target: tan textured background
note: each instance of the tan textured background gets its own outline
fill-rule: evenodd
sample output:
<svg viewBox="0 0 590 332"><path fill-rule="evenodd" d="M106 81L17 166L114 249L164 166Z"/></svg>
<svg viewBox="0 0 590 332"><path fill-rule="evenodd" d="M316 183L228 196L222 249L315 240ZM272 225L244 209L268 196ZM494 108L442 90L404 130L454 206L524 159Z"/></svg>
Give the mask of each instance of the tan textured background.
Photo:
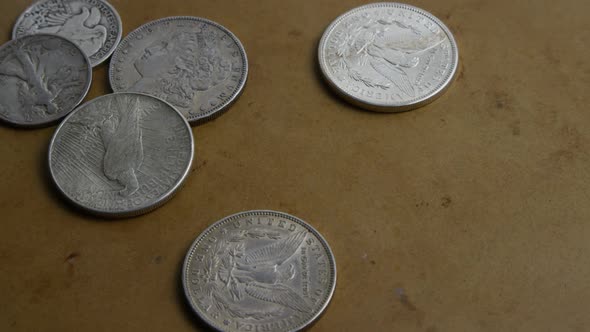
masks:
<svg viewBox="0 0 590 332"><path fill-rule="evenodd" d="M589 89L590 81L590 1L526 1L424 0L411 2L439 16L455 34L461 52L458 79L443 97L426 107L404 114L378 114L360 111L336 98L321 81L316 64L316 44L327 25L341 13L366 2L349 0L310 1L290 0L225 1L183 0L112 0L124 22L124 35L147 21L171 15L195 15L215 20L232 30L244 44L250 60L250 76L244 94L228 112L216 120L195 128L196 161L184 189L165 206L147 215L129 220L106 221L80 214L61 201L46 175L46 150L54 129L18 130L0 126L0 331L187 331L203 329L186 308L179 290L181 261L192 240L211 223L227 215L247 209L275 209L294 214L313 224L330 242L338 263L338 283L333 303L312 331L590 331L590 134ZM6 41L14 22L30 0L3 0L0 4L0 37ZM94 69L94 82L87 100L108 92L106 64Z"/></svg>

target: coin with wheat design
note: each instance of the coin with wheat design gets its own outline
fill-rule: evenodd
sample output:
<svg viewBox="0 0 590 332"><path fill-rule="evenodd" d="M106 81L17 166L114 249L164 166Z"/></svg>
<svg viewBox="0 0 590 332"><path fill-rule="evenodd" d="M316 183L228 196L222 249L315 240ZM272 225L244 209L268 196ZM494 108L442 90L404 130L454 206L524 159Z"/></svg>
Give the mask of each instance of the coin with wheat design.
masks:
<svg viewBox="0 0 590 332"><path fill-rule="evenodd" d="M183 266L182 281L186 297L191 307L204 321L217 330L228 331L299 331L317 319L326 308L331 300L336 285L336 266L332 251L322 236L312 227L301 219L281 212L257 210L239 213L225 218L212 225L199 236L190 247Z"/></svg>
<svg viewBox="0 0 590 332"><path fill-rule="evenodd" d="M236 36L227 29L219 24L203 18L182 16L164 18L144 24L125 37L116 50L111 61L109 71L111 87L115 91L133 91L153 95L167 101L174 106L193 124L198 124L216 117L223 113L240 95L246 82L248 71L248 64L245 50Z"/></svg>
<svg viewBox="0 0 590 332"><path fill-rule="evenodd" d="M458 65L458 50L452 33L438 18L423 10L409 5L385 2L366 5L354 9L337 18L326 30L319 44L318 56L321 70L325 79L334 90L346 100L353 104L373 111L390 112L406 111L428 104L441 95L448 87L452 81Z"/></svg>
<svg viewBox="0 0 590 332"><path fill-rule="evenodd" d="M49 167L51 176L60 192L72 203L89 212L107 217L124 217L142 214L160 206L173 196L187 177L193 158L193 139L190 127L182 115L166 102L151 96L134 93L115 93L97 98L79 107L66 118L54 133L49 149Z"/></svg>
<svg viewBox="0 0 590 332"><path fill-rule="evenodd" d="M4 44L0 49L0 119L14 126L34 128L52 124L60 120L74 109L84 98L89 90L92 79L92 69L88 59L80 48L70 41L55 35L37 34L39 35L25 36Z"/></svg>

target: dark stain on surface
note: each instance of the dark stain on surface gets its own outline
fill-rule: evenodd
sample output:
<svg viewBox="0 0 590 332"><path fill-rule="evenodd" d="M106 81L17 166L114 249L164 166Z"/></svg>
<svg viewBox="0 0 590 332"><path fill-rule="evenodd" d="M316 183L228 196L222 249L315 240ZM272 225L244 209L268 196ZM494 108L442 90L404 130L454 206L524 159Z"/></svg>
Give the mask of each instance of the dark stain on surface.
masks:
<svg viewBox="0 0 590 332"><path fill-rule="evenodd" d="M29 301L32 305L40 302L49 297L49 295L54 287L54 284L51 279L47 276L43 276L33 281L35 282L31 283L32 291L31 297Z"/></svg>
<svg viewBox="0 0 590 332"><path fill-rule="evenodd" d="M457 82L464 80L465 77L464 74L465 71L462 58L460 56L459 59L459 67L456 80L457 80Z"/></svg>
<svg viewBox="0 0 590 332"><path fill-rule="evenodd" d="M288 36L293 37L298 37L302 35L302 31L297 29L293 29L288 32Z"/></svg>
<svg viewBox="0 0 590 332"><path fill-rule="evenodd" d="M370 260L370 264L372 265L376 265L376 261L374 260Z"/></svg>
<svg viewBox="0 0 590 332"><path fill-rule="evenodd" d="M255 111L253 114L253 118L257 120L263 122L261 121L266 121L267 118L259 111Z"/></svg>
<svg viewBox="0 0 590 332"><path fill-rule="evenodd" d="M74 274L75 272L75 265L80 256L81 255L77 252L73 252L69 254L64 261L65 264L67 264L67 272L70 276Z"/></svg>
<svg viewBox="0 0 590 332"><path fill-rule="evenodd" d="M550 65L556 66L560 64L561 62L560 58L556 54L556 53L550 45L547 45L544 52L541 52L544 54L545 58Z"/></svg>
<svg viewBox="0 0 590 332"><path fill-rule="evenodd" d="M555 163L559 163L564 161L566 162L570 162L574 160L575 156L575 154L571 151L563 149L560 149L549 154L549 160Z"/></svg>
<svg viewBox="0 0 590 332"><path fill-rule="evenodd" d="M429 203L425 201L420 201L419 203L415 204L416 209L417 208L428 207L429 205Z"/></svg>
<svg viewBox="0 0 590 332"><path fill-rule="evenodd" d="M80 255L78 252L73 252L69 254L64 261L64 263L66 263L70 265L74 265Z"/></svg>
<svg viewBox="0 0 590 332"><path fill-rule="evenodd" d="M252 102L250 102L246 105L249 107L253 107L251 106L255 105L255 103L253 100Z"/></svg>
<svg viewBox="0 0 590 332"><path fill-rule="evenodd" d="M564 165L569 164L575 161L575 159L587 154L584 147L584 140L582 135L576 127L569 125L565 125L560 130L559 134L564 141L565 139L565 144L560 148L550 153L547 158L547 162L555 168L561 169Z"/></svg>
<svg viewBox="0 0 590 332"><path fill-rule="evenodd" d="M417 307L411 302L409 298L405 292L402 288L398 288L397 290L396 288L396 293L401 304L409 310L412 311L416 311Z"/></svg>
<svg viewBox="0 0 590 332"><path fill-rule="evenodd" d="M156 256L155 256L152 261L154 264L158 264L158 265L162 263L163 259L164 258L160 255Z"/></svg>
<svg viewBox="0 0 590 332"><path fill-rule="evenodd" d="M446 195L441 198L441 206L445 208L448 208L452 203L452 198L450 196Z"/></svg>
<svg viewBox="0 0 590 332"><path fill-rule="evenodd" d="M507 92L499 89L497 90L492 90L486 93L486 102L485 111L493 118L497 120L503 120L510 121L506 124L508 124L515 119L515 110L517 102L516 102L514 97ZM509 119L506 117L513 117Z"/></svg>
<svg viewBox="0 0 590 332"><path fill-rule="evenodd" d="M201 169L207 165L208 164L208 160L204 160L198 164L194 167L192 171L197 171Z"/></svg>
<svg viewBox="0 0 590 332"><path fill-rule="evenodd" d="M517 120L513 122L512 122L509 127L510 127L512 135L515 136L519 136L521 132L520 126L520 122L521 121Z"/></svg>
<svg viewBox="0 0 590 332"><path fill-rule="evenodd" d="M507 93L503 92L495 92L493 96L494 98L494 104L495 108L500 109L504 109L509 107L509 97Z"/></svg>

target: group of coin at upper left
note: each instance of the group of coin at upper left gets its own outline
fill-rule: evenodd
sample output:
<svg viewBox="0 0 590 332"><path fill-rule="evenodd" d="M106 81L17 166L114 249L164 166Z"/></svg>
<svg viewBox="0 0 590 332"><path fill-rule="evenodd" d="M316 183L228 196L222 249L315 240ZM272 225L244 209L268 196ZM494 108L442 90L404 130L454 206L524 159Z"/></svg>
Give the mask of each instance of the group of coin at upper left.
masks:
<svg viewBox="0 0 590 332"><path fill-rule="evenodd" d="M189 172L194 156L194 144L190 124L198 124L220 115L238 98L244 88L248 72L247 55L238 38L221 25L203 18L185 16L164 18L144 24L122 40L122 22L115 8L104 0L41 0L28 7L17 20L13 30L13 39L0 47L0 119L8 125L24 128L36 128L60 123L49 145L49 168L52 179L64 197L78 208L105 217L127 217L149 212L166 202L181 187ZM79 106L86 96L92 82L92 68L106 61L110 56L109 79L114 93L101 96Z"/></svg>

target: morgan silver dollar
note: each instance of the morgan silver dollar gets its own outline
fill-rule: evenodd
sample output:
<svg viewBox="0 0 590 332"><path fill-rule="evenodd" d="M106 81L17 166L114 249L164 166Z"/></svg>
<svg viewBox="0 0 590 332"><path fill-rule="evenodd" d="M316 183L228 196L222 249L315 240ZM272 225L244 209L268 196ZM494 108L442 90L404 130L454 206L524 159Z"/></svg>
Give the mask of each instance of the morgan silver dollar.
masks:
<svg viewBox="0 0 590 332"><path fill-rule="evenodd" d="M92 69L87 58L80 48L73 43L59 36L41 34L32 36L26 36L9 42L0 47L0 119L12 125L24 127L37 127L51 124L56 122L72 111L84 98L89 90L92 79Z"/></svg>
<svg viewBox="0 0 590 332"><path fill-rule="evenodd" d="M321 235L307 223L293 216L280 212L259 210L239 213L220 220L203 232L193 243L185 259L182 278L185 295L191 307L204 321L217 330L226 331L300 331L320 316L331 300L336 285L336 265L331 249Z"/></svg>
<svg viewBox="0 0 590 332"><path fill-rule="evenodd" d="M122 24L118 13L108 2L101 0L42 0L35 3L25 10L16 23L13 30L13 38L39 33L52 34L57 34L74 42L83 50L90 60L93 67L106 60L114 51L122 36Z"/></svg>
<svg viewBox="0 0 590 332"><path fill-rule="evenodd" d="M329 85L348 101L356 105L373 111L392 112L405 111L419 107L431 102L443 93L453 79L458 66L458 52L456 43L450 30L438 19L431 14L419 8L399 3L376 3L359 7L348 12L337 18L326 30L320 42L318 54L321 70Z"/></svg>
<svg viewBox="0 0 590 332"><path fill-rule="evenodd" d="M109 69L111 87L115 91L133 91L154 95L167 101L174 106L192 123L202 122L220 115L240 95L246 82L248 71L248 64L245 51L239 40L228 30L219 24L205 19L193 17L170 17L147 23L129 34L121 43L114 54Z"/></svg>
<svg viewBox="0 0 590 332"><path fill-rule="evenodd" d="M51 176L61 193L70 201L77 206L92 213L108 217L121 217L137 215L148 212L164 203L178 190L188 174L193 158L193 139L190 127L182 115L169 104L155 97L134 93L116 93L97 98L81 106L69 115L57 129L49 146L49 163Z"/></svg>

